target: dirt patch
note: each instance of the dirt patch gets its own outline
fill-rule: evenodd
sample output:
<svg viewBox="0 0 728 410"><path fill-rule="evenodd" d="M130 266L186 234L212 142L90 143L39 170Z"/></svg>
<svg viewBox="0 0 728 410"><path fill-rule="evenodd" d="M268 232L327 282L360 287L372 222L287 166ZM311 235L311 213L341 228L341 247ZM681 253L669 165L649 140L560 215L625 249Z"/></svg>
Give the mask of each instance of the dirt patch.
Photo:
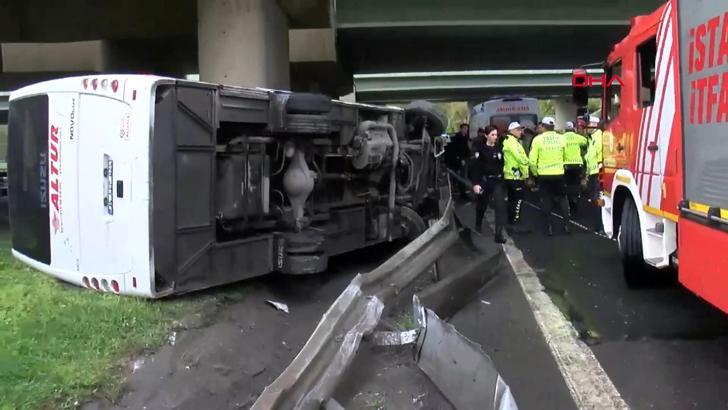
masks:
<svg viewBox="0 0 728 410"><path fill-rule="evenodd" d="M125 392L117 402L97 401L84 404L83 409L164 409L249 408L263 389L281 373L305 343L325 311L356 274L370 270L382 262L397 249L391 246L381 246L333 260L330 271L324 274L309 276L293 276L273 275L239 285L246 296L239 298L229 296L214 304L206 304L208 311L199 312L181 323L186 329L169 335L169 343L155 352L134 357L129 362ZM270 305L267 300L285 303L289 310L287 314Z"/></svg>

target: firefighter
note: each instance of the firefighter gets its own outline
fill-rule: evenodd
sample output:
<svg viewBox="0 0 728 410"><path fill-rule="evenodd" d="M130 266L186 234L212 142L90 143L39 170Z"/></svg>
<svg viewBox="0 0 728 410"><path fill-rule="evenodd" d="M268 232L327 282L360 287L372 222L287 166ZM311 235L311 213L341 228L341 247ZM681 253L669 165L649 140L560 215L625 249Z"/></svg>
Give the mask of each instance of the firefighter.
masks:
<svg viewBox="0 0 728 410"><path fill-rule="evenodd" d="M578 204L580 197L581 183L584 173L584 167L583 154L587 148L588 142L586 137L575 132L575 127L573 122L570 121L566 123L566 132L564 135L566 143L564 163L565 163L565 180L570 211L571 215L576 215Z"/></svg>
<svg viewBox="0 0 728 410"><path fill-rule="evenodd" d="M519 122L512 122L508 127L508 133L503 143L503 148L504 166L503 173L507 191L508 203L508 224L516 225L520 219L520 209L524 198L526 186L525 182L529 176L529 160L521 141L524 132L524 128Z"/></svg>
<svg viewBox="0 0 728 410"><path fill-rule="evenodd" d="M451 142L445 146L445 161L447 168L457 175L465 178L466 166L466 162L470 155L469 142L469 124L461 124L459 131L451 138ZM459 181L455 178L451 176L451 183L456 186L462 200L467 200L467 188Z"/></svg>
<svg viewBox="0 0 728 410"><path fill-rule="evenodd" d="M542 121L545 132L535 137L532 143L529 159L531 173L537 178L541 194L542 206L545 215L547 235L553 236L553 217L551 212L554 201L558 201L564 222L563 229L566 234L570 233L569 223L570 217L565 189L564 174L564 160L566 143L564 136L554 131L556 121L551 117L546 117Z"/></svg>
<svg viewBox="0 0 728 410"><path fill-rule="evenodd" d="M587 151L585 156L586 166L588 199L592 206L592 221L594 231L600 234L604 234L601 215L601 209L599 205L601 186L599 178L599 174L603 166L603 125L596 116L591 118L592 125L596 125L596 128L590 136Z"/></svg>
<svg viewBox="0 0 728 410"><path fill-rule="evenodd" d="M493 204L495 216L495 227L494 240L498 243L504 243L503 230L506 216L505 189L503 177L504 162L502 149L498 146L498 129L490 124L484 130L485 138L478 138L473 142L472 159L470 174L473 185L473 191L477 196L477 201L475 221L475 228L477 232L482 232L482 221L489 202L493 200Z"/></svg>

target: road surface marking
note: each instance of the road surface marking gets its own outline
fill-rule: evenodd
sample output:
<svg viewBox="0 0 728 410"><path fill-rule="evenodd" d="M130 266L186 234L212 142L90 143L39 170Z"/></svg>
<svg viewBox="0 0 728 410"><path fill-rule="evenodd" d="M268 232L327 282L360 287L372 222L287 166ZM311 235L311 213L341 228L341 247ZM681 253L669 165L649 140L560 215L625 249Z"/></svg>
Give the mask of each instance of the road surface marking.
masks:
<svg viewBox="0 0 728 410"><path fill-rule="evenodd" d="M553 302L546 292L533 268L525 261L522 251L515 245L512 239L506 234L507 242L502 245L506 256L517 278L542 333L549 347L576 405L580 409L630 409L622 397L590 348L577 337L578 333Z"/></svg>

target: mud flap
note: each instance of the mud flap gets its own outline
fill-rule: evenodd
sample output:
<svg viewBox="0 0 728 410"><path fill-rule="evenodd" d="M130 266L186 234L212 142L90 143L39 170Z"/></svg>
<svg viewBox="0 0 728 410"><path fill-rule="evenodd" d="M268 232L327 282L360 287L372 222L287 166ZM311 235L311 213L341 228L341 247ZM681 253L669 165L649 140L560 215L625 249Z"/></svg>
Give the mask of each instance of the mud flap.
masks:
<svg viewBox="0 0 728 410"><path fill-rule="evenodd" d="M482 348L459 333L452 325L441 320L433 311L420 307L416 297L414 307L419 322L421 330L415 350L415 359L419 367L433 382L447 399L458 409L482 409L517 410L517 406L508 386L500 376L491 359L483 352Z"/></svg>

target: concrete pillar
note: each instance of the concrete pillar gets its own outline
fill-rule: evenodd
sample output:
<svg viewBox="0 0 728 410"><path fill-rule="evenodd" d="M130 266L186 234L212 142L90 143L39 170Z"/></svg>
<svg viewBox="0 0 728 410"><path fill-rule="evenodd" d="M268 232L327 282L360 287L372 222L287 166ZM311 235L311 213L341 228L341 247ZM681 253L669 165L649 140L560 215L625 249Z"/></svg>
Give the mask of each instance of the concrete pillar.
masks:
<svg viewBox="0 0 728 410"><path fill-rule="evenodd" d="M573 102L571 97L560 97L552 100L554 105L555 111L556 129L564 130L566 121L576 122L576 119L578 106Z"/></svg>
<svg viewBox="0 0 728 410"><path fill-rule="evenodd" d="M200 77L202 81L234 85L283 89L290 89L288 20L286 16L279 6L277 1L267 0L198 0L198 51Z"/></svg>
<svg viewBox="0 0 728 410"><path fill-rule="evenodd" d="M291 63L314 62L337 62L337 57L335 43L335 30L330 28L322 29L301 29L289 30L289 50Z"/></svg>

